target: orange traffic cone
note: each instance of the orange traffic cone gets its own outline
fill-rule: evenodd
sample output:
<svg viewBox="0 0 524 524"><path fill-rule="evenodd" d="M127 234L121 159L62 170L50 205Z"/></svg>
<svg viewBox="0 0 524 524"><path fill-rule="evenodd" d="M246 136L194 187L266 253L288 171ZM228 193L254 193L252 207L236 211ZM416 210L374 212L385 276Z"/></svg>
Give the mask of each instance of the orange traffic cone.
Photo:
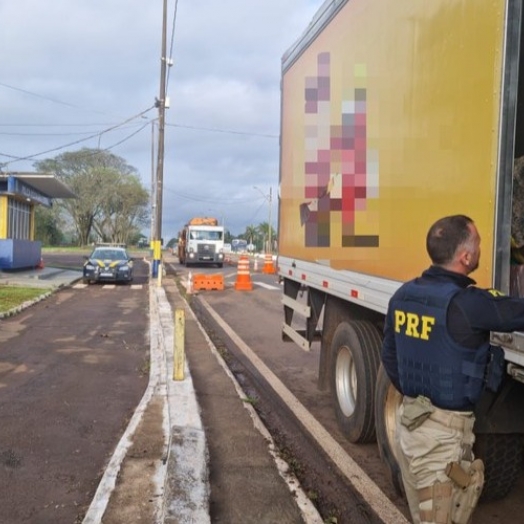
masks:
<svg viewBox="0 0 524 524"><path fill-rule="evenodd" d="M235 290L253 290L253 285L250 277L249 264L249 258L245 255L241 255L238 262L237 273L237 278L235 284Z"/></svg>
<svg viewBox="0 0 524 524"><path fill-rule="evenodd" d="M275 269L273 265L273 261L272 254L268 253L270 254L265 254L265 260L262 272L266 274L273 274L275 273Z"/></svg>

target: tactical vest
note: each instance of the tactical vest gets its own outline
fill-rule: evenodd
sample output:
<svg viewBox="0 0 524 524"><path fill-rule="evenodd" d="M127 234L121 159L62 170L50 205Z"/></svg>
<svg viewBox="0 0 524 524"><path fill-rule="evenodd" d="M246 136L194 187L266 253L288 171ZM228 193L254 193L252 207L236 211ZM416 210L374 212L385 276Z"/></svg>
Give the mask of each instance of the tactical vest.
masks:
<svg viewBox="0 0 524 524"><path fill-rule="evenodd" d="M405 284L392 298L391 309L393 315L398 361L400 385L404 394L413 397L420 395L428 397L436 407L451 410L469 410L478 400L482 391L490 347L489 340L477 349L464 348L458 344L449 336L446 325L447 312L451 299L463 288L451 283L443 283L423 285L411 281Z"/></svg>

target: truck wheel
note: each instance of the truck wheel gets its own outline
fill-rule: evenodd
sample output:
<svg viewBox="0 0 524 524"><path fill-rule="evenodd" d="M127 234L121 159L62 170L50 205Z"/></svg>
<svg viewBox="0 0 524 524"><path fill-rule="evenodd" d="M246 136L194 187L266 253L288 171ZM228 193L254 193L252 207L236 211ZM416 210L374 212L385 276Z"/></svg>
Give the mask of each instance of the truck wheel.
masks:
<svg viewBox="0 0 524 524"><path fill-rule="evenodd" d="M476 458L480 458L484 461L485 469L485 483L480 501L490 501L502 499L509 493L515 484L519 476L522 465L523 453L523 439L521 434L480 434L476 436L476 441L474 447L474 453Z"/></svg>
<svg viewBox="0 0 524 524"><path fill-rule="evenodd" d="M402 478L400 468L396 457L397 449L395 442L397 430L396 425L396 415L398 407L402 400L402 396L391 383L383 367L384 366L380 366L375 391L375 414L376 434L380 458L386 466L393 486L398 496L404 496Z"/></svg>
<svg viewBox="0 0 524 524"><path fill-rule="evenodd" d="M335 330L331 346L332 355L331 388L337 420L340 428L345 437L352 443L363 443L375 441L374 406L374 391L380 359L381 338L377 330L371 323L364 321L353 321L351 322L341 322Z"/></svg>

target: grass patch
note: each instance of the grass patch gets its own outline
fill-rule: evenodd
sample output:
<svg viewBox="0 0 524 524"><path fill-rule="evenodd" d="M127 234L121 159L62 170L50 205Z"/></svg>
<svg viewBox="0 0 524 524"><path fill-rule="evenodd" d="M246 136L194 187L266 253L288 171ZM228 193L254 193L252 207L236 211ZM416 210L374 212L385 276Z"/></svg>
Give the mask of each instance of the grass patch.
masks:
<svg viewBox="0 0 524 524"><path fill-rule="evenodd" d="M4 313L21 305L25 302L33 300L40 296L49 292L49 290L44 288L35 288L11 286L6 286L4 287L0 287L0 312Z"/></svg>
<svg viewBox="0 0 524 524"><path fill-rule="evenodd" d="M43 246L41 250L43 256L47 253L53 254L54 253L63 253L84 254L82 253L88 254L93 250L92 246L86 246L82 247L76 246L59 246L53 247L47 246Z"/></svg>

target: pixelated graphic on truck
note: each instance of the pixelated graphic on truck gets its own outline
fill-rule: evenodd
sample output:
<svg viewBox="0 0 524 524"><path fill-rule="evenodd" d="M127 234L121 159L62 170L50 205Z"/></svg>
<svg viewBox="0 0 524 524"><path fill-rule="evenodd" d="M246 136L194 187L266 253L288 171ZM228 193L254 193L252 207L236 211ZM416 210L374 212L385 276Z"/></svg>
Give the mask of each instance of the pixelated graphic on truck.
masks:
<svg viewBox="0 0 524 524"><path fill-rule="evenodd" d="M347 92L348 98L342 100L340 107L336 107L331 95L330 53L322 52L317 57L317 75L305 77L305 112L304 116L305 158L304 170L305 176L305 200L300 206L301 223L304 227L306 247L329 247L333 244L343 247L375 247L379 245L378 224L374 224L378 234L358 234L355 226L358 211L366 211L368 199L378 198L378 176L377 163L368 151L366 112L367 94L365 65L361 64L354 67L355 86L352 93ZM332 231L334 223L340 225L336 239ZM336 115L337 121L333 124L331 115Z"/></svg>

